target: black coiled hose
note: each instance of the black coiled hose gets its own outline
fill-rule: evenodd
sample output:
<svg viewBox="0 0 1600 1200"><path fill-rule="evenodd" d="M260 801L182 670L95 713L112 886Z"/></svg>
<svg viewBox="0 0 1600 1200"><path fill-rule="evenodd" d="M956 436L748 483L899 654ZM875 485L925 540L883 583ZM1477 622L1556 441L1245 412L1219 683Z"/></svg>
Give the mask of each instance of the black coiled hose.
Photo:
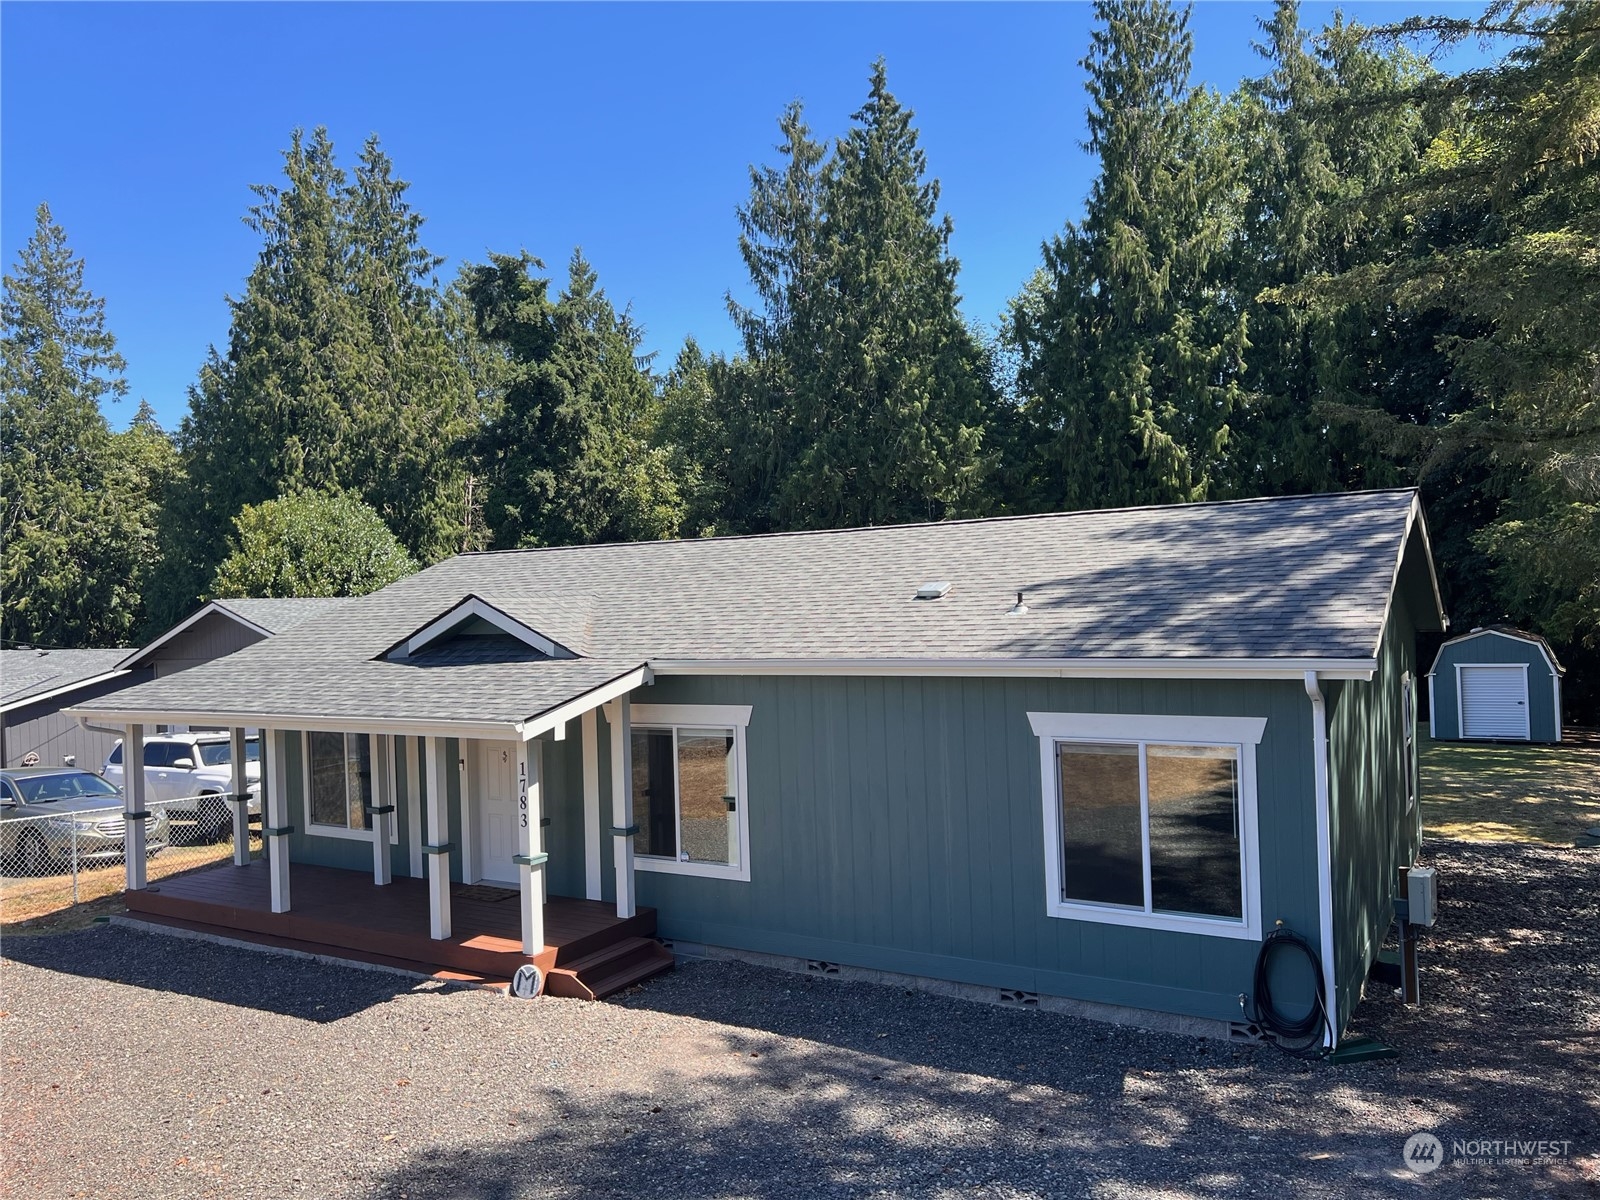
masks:
<svg viewBox="0 0 1600 1200"><path fill-rule="evenodd" d="M1328 1014L1320 959L1315 949L1303 936L1281 925L1263 938L1254 969L1251 1019L1267 1033L1276 1046L1290 1053L1306 1057L1320 1057L1326 1050L1310 1043L1325 1027L1331 1032L1332 1022ZM1274 1002L1269 981L1270 965L1275 953L1298 950L1310 965L1314 980L1314 1003L1302 1017L1285 1016Z"/></svg>

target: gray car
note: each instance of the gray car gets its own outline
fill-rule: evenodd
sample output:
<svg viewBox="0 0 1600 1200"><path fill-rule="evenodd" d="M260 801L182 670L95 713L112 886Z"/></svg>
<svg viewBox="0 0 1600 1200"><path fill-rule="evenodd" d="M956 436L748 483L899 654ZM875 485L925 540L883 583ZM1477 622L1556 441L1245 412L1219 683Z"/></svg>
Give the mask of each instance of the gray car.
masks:
<svg viewBox="0 0 1600 1200"><path fill-rule="evenodd" d="M124 802L119 788L92 772L69 768L20 768L0 771L0 874L9 876L50 874L70 867L74 859L80 866L113 862L123 859L126 828L120 810ZM146 822L146 854L151 856L168 845L168 817L158 810Z"/></svg>

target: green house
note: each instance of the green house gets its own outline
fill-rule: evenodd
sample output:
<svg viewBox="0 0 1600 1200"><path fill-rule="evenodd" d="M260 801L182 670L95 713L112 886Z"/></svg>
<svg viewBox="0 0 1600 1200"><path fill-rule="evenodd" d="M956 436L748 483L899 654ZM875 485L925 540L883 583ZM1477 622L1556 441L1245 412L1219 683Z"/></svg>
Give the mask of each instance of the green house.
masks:
<svg viewBox="0 0 1600 1200"><path fill-rule="evenodd" d="M1327 1042L1342 1032L1392 917L1398 870L1412 863L1420 839L1415 748L1416 633L1445 629L1421 506L1412 490L1397 490L821 532L468 554L444 562L220 661L129 689L81 716L125 727L130 745L164 722L265 730L266 854L148 888L143 862L129 864L129 910L202 930L317 943L487 979L517 978L517 991L601 997L691 955L736 956L822 974L868 974L1153 1025L1226 1033L1240 1024L1263 937L1281 926L1307 939L1316 964L1282 964L1284 1002L1310 1008L1314 988L1328 998ZM127 791L132 820L148 809L137 780Z"/></svg>

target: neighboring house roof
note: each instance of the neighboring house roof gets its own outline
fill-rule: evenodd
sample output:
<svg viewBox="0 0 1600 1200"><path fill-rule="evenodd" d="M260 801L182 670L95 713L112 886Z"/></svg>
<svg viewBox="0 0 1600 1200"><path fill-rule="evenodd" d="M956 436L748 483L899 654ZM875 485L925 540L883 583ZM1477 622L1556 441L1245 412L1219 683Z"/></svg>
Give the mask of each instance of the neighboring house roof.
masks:
<svg viewBox="0 0 1600 1200"><path fill-rule="evenodd" d="M127 673L118 666L130 651L126 648L104 649L0 649L0 711L9 711L25 703L32 703Z"/></svg>
<svg viewBox="0 0 1600 1200"><path fill-rule="evenodd" d="M1486 636L1498 636L1531 643L1540 649L1554 672L1559 675L1565 675L1565 669L1559 662L1547 640L1541 635L1502 624L1474 628L1467 633L1443 642L1427 674L1432 675L1436 673L1439 659L1448 647Z"/></svg>
<svg viewBox="0 0 1600 1200"><path fill-rule="evenodd" d="M129 669L147 665L157 657L157 651L213 613L238 623L263 637L269 637L286 631L313 617L322 615L348 602L348 597L329 598L225 598L211 601L145 646L133 651L122 665Z"/></svg>
<svg viewBox="0 0 1600 1200"><path fill-rule="evenodd" d="M1424 629L1445 628L1417 497L1410 489L803 533L466 554L332 609L221 661L119 695L117 713L193 713L518 723L646 663L661 671L701 667L798 672L849 663L864 668L1118 667L1158 674L1185 664L1245 663L1371 670L1399 580L1408 586L1413 619ZM498 663L424 654L416 661L387 661L383 657L473 595L584 657L527 661L526 648ZM938 580L953 585L939 600L912 599L921 584ZM1028 612L1008 616L1020 589Z"/></svg>

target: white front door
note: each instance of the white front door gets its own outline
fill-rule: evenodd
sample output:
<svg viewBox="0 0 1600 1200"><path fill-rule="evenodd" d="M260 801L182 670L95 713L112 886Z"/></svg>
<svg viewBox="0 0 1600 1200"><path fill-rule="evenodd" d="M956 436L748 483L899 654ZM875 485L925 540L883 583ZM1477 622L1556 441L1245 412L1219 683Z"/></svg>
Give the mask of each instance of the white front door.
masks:
<svg viewBox="0 0 1600 1200"><path fill-rule="evenodd" d="M1461 665L1459 671L1462 737L1527 740L1530 736L1527 671L1522 665Z"/></svg>
<svg viewBox="0 0 1600 1200"><path fill-rule="evenodd" d="M519 883L519 873L513 857L519 852L516 781L516 747L513 742L479 742L478 794L475 798L478 860L477 869L484 880L511 885Z"/></svg>

